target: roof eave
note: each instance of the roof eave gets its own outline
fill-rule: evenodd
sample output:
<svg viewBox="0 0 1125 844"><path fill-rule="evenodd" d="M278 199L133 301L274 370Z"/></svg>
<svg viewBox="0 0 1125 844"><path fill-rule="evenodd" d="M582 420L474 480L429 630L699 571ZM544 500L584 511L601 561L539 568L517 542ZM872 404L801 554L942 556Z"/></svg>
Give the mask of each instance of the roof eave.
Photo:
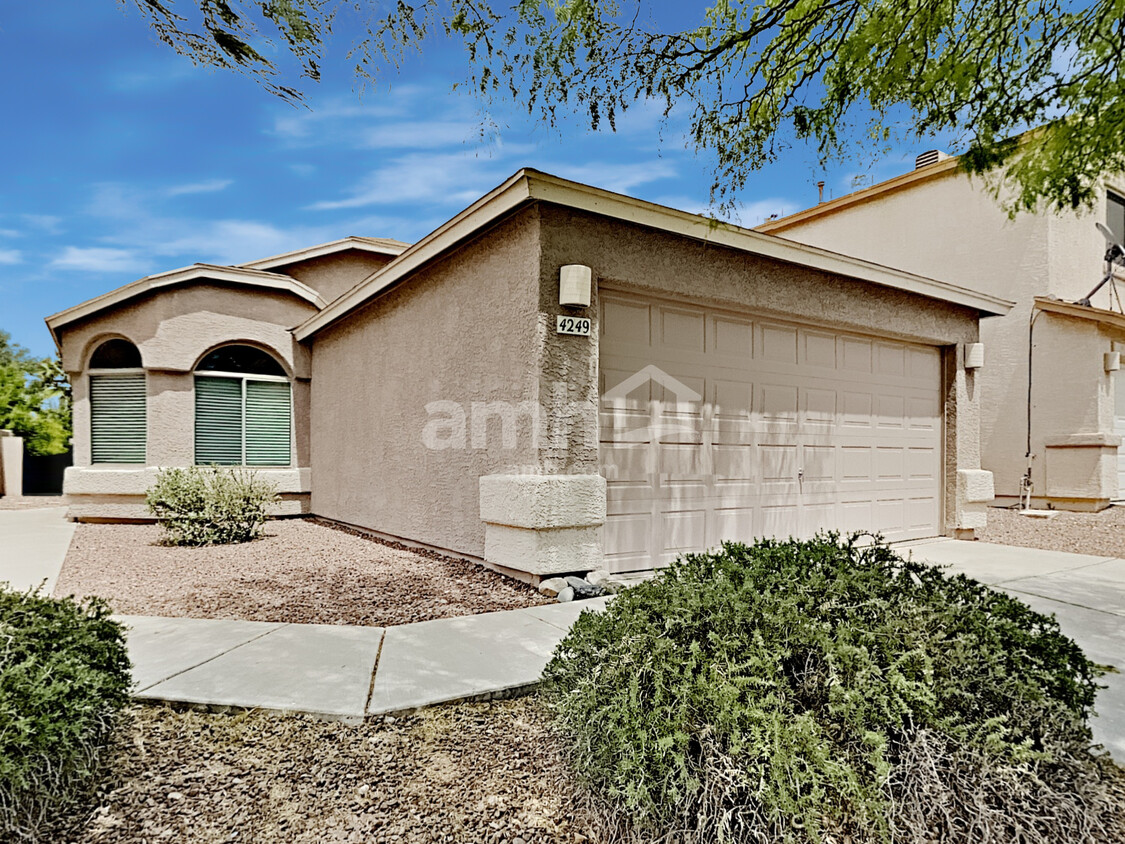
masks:
<svg viewBox="0 0 1125 844"><path fill-rule="evenodd" d="M1015 304L1001 298L753 230L596 188L525 168L446 223L293 330L297 338L303 341L359 308L416 269L527 202L545 201L798 265L917 294L975 310L983 316L1005 315Z"/></svg>
<svg viewBox="0 0 1125 844"><path fill-rule="evenodd" d="M816 219L850 207L868 202L887 194L910 188L918 184L949 173L959 168L959 158L955 156L935 163L923 166L871 186L793 213L775 220L770 220L755 227L754 230L761 233L776 234L796 225Z"/></svg>
<svg viewBox="0 0 1125 844"><path fill-rule="evenodd" d="M265 270L281 267L350 250L355 250L392 257L396 257L408 248L409 244L382 238L365 238L350 236L341 239L240 264L242 268Z"/></svg>
<svg viewBox="0 0 1125 844"><path fill-rule="evenodd" d="M58 346L57 330L70 323L119 305L141 295L167 287L197 280L207 280L261 287L290 293L308 302L318 309L324 308L326 304L318 293L298 280L282 274L240 267L233 267L198 263L190 266L142 278L45 318L49 330Z"/></svg>

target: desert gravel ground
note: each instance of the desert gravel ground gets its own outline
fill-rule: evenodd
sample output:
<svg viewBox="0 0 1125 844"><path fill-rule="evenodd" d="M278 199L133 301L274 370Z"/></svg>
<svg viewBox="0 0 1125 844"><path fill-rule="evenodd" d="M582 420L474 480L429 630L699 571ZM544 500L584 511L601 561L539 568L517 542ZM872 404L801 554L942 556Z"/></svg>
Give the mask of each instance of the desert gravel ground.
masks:
<svg viewBox="0 0 1125 844"><path fill-rule="evenodd" d="M269 521L262 539L242 544L196 548L161 546L155 525L79 524L55 587L55 595L96 595L107 599L115 611L122 614L385 626L532 606L549 602L532 588L468 562L406 549L308 520Z"/></svg>
<svg viewBox="0 0 1125 844"><path fill-rule="evenodd" d="M127 842L251 842L261 844L464 842L468 844L556 844L588 841L588 833L542 709L533 697L509 701L439 707L393 723L370 722L356 728L304 718L245 713L237 716L174 711L163 707L136 707L132 727L123 734L114 764L116 774L100 794L99 807L76 840L82 844L123 844Z"/></svg>
<svg viewBox="0 0 1125 844"><path fill-rule="evenodd" d="M45 495L34 495L32 496L0 496L0 511L35 509L66 506L63 496Z"/></svg>
<svg viewBox="0 0 1125 844"><path fill-rule="evenodd" d="M988 526L979 538L987 542L1108 557L1125 558L1125 507L1115 506L1097 513L1060 512L1052 518L1047 519L1022 516L1011 510L992 508L988 510Z"/></svg>

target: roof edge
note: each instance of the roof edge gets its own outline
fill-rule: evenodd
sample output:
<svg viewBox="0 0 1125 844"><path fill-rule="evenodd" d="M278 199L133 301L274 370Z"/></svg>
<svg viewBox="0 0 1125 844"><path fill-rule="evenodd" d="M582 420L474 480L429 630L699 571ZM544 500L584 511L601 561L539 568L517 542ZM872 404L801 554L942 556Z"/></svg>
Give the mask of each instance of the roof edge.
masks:
<svg viewBox="0 0 1125 844"><path fill-rule="evenodd" d="M46 317L45 321L54 339L58 343L56 331L67 324L116 306L130 299L161 288L196 280L210 280L272 289L290 293L310 303L319 310L325 307L326 303L316 291L294 278L282 274L249 268L197 263L190 266L148 276Z"/></svg>
<svg viewBox="0 0 1125 844"><path fill-rule="evenodd" d="M508 179L407 249L385 266L379 269L294 329L295 338L302 341L354 311L407 274L418 268L472 235L494 220L510 212L530 199L529 176L533 171L521 169Z"/></svg>
<svg viewBox="0 0 1125 844"><path fill-rule="evenodd" d="M347 236L337 240L256 260L237 265L244 268L267 270L352 249L378 254L396 257L411 245L394 239L353 236Z"/></svg>
<svg viewBox="0 0 1125 844"><path fill-rule="evenodd" d="M742 227L524 168L387 264L294 329L295 337L302 342L360 307L410 273L510 211L529 201L544 201L747 252L933 298L977 310L981 315L997 316L1006 314L1015 304L1006 299L833 252Z"/></svg>
<svg viewBox="0 0 1125 844"><path fill-rule="evenodd" d="M1125 315L1114 311L1077 304L1047 297L1034 297L1034 309L1085 320L1125 330Z"/></svg>
<svg viewBox="0 0 1125 844"><path fill-rule="evenodd" d="M781 232L788 228L828 214L873 200L883 195L905 189L948 173L959 168L960 156L954 156L935 163L916 168L908 172L868 187L796 212L776 220L771 220L754 227L755 231L769 234Z"/></svg>

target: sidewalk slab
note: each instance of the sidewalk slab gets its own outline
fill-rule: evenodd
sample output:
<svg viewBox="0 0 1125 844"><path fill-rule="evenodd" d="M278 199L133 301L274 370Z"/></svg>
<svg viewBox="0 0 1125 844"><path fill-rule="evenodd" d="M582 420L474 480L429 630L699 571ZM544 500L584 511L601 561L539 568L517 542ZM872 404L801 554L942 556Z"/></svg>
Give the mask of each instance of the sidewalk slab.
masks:
<svg viewBox="0 0 1125 844"><path fill-rule="evenodd" d="M127 625L127 646L133 665L132 673L136 691L141 692L157 684L198 666L281 627L283 623L274 623L233 620L129 616L115 616L118 620Z"/></svg>
<svg viewBox="0 0 1125 844"><path fill-rule="evenodd" d="M570 625L583 610L604 608L604 598L585 601L425 622L388 628L374 679L368 715L400 713L434 704L508 693L536 685L558 642L566 635Z"/></svg>
<svg viewBox="0 0 1125 844"><path fill-rule="evenodd" d="M914 559L948 567L955 573L963 573L983 583L991 585L1017 579L1047 575L1082 569L1114 560L1109 557L1078 554L981 542L946 539L896 543L893 548L904 556L908 554Z"/></svg>
<svg viewBox="0 0 1125 844"><path fill-rule="evenodd" d="M147 688L137 697L215 706L250 707L283 712L301 712L357 723L363 721L374 669L384 632L382 628L351 626L284 624L193 668Z"/></svg>
<svg viewBox="0 0 1125 844"><path fill-rule="evenodd" d="M66 507L48 507L50 508L7 511L0 511L0 582L7 582L14 591L26 591L38 587L46 581L42 594L50 595L54 588L65 557L76 528L75 523L66 521Z"/></svg>
<svg viewBox="0 0 1125 844"><path fill-rule="evenodd" d="M1098 684L1107 687L1099 690L1095 705L1096 717L1090 719L1095 741L1105 746L1119 763L1125 759L1125 644L1125 617L1097 610L1060 602L1005 586L1004 590L1023 601L1040 613L1055 615L1064 634L1075 640L1083 649L1088 658L1101 665L1111 666L1114 670L1098 679Z"/></svg>

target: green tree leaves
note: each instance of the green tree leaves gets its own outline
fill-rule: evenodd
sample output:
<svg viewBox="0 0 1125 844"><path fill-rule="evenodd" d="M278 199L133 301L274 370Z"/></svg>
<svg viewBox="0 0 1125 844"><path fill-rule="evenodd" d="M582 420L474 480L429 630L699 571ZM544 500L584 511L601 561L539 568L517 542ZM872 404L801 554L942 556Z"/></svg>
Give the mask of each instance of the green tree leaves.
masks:
<svg viewBox="0 0 1125 844"><path fill-rule="evenodd" d="M296 89L277 84L275 65L251 44L272 29L301 63L303 75L316 81L326 36L340 8L369 16L350 53L362 78L394 67L436 33L461 39L469 57L468 83L481 97L506 96L550 124L564 111L579 113L593 129L615 128L617 116L640 101L657 100L666 112L686 116L691 144L716 156L711 196L725 204L733 200L755 170L771 162L791 136L812 145L822 162L842 157L856 142L871 159L890 137L926 142L936 135L956 138L970 173L1003 173L990 183L1012 212L1048 206L1064 210L1092 202L1100 177L1125 171L1125 79L1125 0L1094 0L1085 5L1043 0L721 0L700 10L698 23L679 29L662 28L641 0L518 0L512 6L481 0L399 0L390 10L370 0L194 0L188 4L202 19L196 28L176 12L175 0L132 0L165 42L199 62L248 71L285 99L299 99Z"/></svg>
<svg viewBox="0 0 1125 844"><path fill-rule="evenodd" d="M9 429L25 439L25 448L29 454L56 454L67 451L71 434L71 399L70 386L58 360L33 358L25 348L11 342L10 334L0 329L0 429Z"/></svg>

